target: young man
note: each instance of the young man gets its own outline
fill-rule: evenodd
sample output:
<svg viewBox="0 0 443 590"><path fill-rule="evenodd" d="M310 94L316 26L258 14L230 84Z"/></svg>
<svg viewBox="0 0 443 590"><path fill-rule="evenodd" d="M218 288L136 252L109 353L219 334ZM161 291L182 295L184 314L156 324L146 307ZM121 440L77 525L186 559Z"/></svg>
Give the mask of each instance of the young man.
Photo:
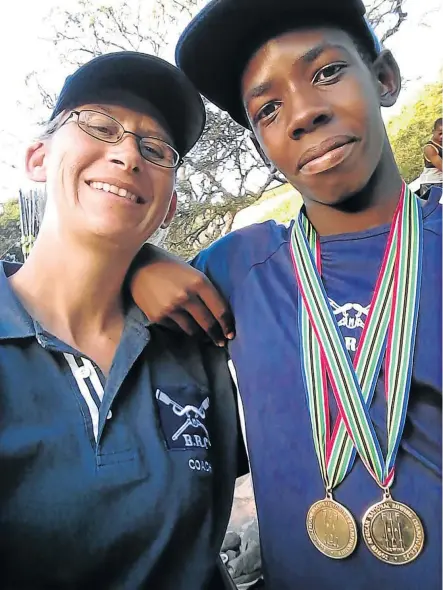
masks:
<svg viewBox="0 0 443 590"><path fill-rule="evenodd" d="M441 186L443 181L442 168L442 118L440 118L435 121L433 128L433 133L430 141L426 143L423 149L424 163L424 170L420 178L421 184L421 194L424 195L433 186Z"/></svg>
<svg viewBox="0 0 443 590"><path fill-rule="evenodd" d="M1 587L5 589L90 588L177 590L209 590L233 587L223 569L217 569L218 556L229 519L237 467L237 412L224 351L151 325L125 295L124 282L130 264L141 246L161 226L168 225L175 211L174 183L177 165L198 139L206 121L202 100L181 71L157 57L125 51L102 56L84 65L66 81L45 134L27 150L26 167L31 180L46 183L48 197L42 226L30 256L22 267L0 263L0 471L0 552L2 559Z"/></svg>
<svg viewBox="0 0 443 590"><path fill-rule="evenodd" d="M229 346L242 394L260 529L265 579L270 589L318 588L371 590L381 583L396 589L441 588L441 211L434 188L425 204L411 196L400 177L379 110L395 103L400 87L400 75L393 56L376 45L364 19L364 6L360 0L217 0L209 3L180 37L176 61L204 95L252 132L265 156L303 196L304 210L288 229L271 221L230 234L200 254L192 264L207 275L229 302L235 315L237 336ZM156 262L140 271L133 284L134 297L151 318L172 317L183 324L183 310L204 327L211 323L210 312L200 310L203 299L217 316L223 310L206 283L193 271L151 248L146 254ZM160 288L155 299L151 284Z"/></svg>

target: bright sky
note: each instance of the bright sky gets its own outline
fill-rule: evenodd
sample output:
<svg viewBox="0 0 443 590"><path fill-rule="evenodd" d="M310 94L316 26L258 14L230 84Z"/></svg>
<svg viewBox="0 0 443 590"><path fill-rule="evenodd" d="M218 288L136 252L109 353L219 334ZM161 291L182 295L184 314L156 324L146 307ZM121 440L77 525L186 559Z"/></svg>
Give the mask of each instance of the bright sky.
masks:
<svg viewBox="0 0 443 590"><path fill-rule="evenodd" d="M54 91L61 88L66 75L70 73L70 69L58 62L53 46L42 38L48 35L49 11L58 5L67 10L76 4L75 0L13 0L2 4L0 11L0 52L2 56L2 91L0 95L0 202L15 195L20 187L26 186L22 169L24 147L33 133L36 123L46 111L31 107L39 102L38 94L31 95L25 84L25 77L33 71L44 72L45 83L50 85ZM385 120L398 112L403 104L412 99L424 84L437 79L443 63L442 56L441 32L443 28L441 0L406 0L405 6L408 16L400 31L387 45L394 53L399 63L403 76L407 82L397 105L384 113Z"/></svg>

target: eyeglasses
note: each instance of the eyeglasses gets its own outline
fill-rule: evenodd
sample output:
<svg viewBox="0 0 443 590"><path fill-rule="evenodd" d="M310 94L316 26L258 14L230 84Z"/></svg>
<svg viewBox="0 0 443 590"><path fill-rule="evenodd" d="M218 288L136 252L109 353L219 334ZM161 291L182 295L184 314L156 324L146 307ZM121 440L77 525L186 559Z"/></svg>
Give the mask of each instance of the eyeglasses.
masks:
<svg viewBox="0 0 443 590"><path fill-rule="evenodd" d="M140 153L144 159L156 165L166 168L176 168L180 163L180 155L175 149L162 139L155 137L142 137L132 132L125 130L123 126L114 118L98 111L88 110L72 111L67 119L63 122L62 126L70 120L74 114L78 117L75 121L80 129L89 135L103 142L115 144L119 142L126 134L133 135L137 140Z"/></svg>

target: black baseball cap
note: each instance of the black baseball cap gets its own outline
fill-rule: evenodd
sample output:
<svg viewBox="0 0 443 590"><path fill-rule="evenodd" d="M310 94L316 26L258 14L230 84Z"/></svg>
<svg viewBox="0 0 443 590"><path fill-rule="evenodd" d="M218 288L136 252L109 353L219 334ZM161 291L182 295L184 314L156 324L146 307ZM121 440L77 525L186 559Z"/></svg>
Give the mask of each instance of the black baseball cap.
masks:
<svg viewBox="0 0 443 590"><path fill-rule="evenodd" d="M175 146L181 157L185 156L195 144L201 135L206 121L206 114L202 98L183 72L173 65L157 57L139 52L124 51L101 55L88 62L67 78L63 87L51 116L51 120L65 110L96 101L98 97L106 96L106 92L114 93L120 91L128 93L152 105L165 121Z"/></svg>
<svg viewBox="0 0 443 590"><path fill-rule="evenodd" d="M257 49L271 38L286 31L308 25L314 26L331 25L344 30L360 41L374 57L381 50L377 40L365 18L365 6L361 0L211 0L190 23L180 37L176 49L176 63L186 74L200 92L221 109L227 111L235 121L247 128L249 124L242 104L240 92L241 77L247 64Z"/></svg>

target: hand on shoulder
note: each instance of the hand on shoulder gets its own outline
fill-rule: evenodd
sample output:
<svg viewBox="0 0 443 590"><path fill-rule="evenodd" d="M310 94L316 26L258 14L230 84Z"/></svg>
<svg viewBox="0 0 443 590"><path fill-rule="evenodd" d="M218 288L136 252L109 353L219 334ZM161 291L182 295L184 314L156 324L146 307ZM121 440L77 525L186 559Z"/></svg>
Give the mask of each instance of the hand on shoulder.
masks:
<svg viewBox="0 0 443 590"><path fill-rule="evenodd" d="M150 245L144 247L130 283L130 288L134 301L152 322L172 327L178 327L191 336L203 331L219 346L224 346L226 340L234 337L234 320L228 304L205 275L171 254L157 247Z"/></svg>

